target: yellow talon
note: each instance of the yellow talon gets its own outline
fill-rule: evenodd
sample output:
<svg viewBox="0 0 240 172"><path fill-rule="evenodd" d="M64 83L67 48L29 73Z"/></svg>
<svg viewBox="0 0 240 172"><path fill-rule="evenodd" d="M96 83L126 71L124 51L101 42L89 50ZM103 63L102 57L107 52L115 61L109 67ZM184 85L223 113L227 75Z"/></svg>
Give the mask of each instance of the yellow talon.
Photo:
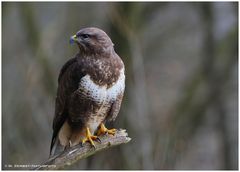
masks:
<svg viewBox="0 0 240 172"><path fill-rule="evenodd" d="M98 128L97 134L98 136L102 134L107 134L105 133L109 134L114 135L116 131L116 129L107 129L103 123L101 123L100 126L99 130Z"/></svg>
<svg viewBox="0 0 240 172"><path fill-rule="evenodd" d="M91 134L91 133L88 127L86 129L86 139L85 137L82 141L82 145L83 144L87 142L90 142L91 145L95 147L95 145L93 141L94 140L98 140L98 137Z"/></svg>

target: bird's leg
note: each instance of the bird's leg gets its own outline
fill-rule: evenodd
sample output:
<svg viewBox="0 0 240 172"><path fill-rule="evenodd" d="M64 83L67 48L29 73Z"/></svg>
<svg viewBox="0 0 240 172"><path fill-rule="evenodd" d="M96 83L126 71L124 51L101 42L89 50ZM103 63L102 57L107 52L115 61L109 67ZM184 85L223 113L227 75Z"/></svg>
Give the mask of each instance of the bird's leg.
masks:
<svg viewBox="0 0 240 172"><path fill-rule="evenodd" d="M85 142L90 142L90 143L94 148L95 146L95 145L93 141L94 140L98 141L100 139L96 136L92 135L88 127L86 129L86 138L83 139L81 144L83 145Z"/></svg>
<svg viewBox="0 0 240 172"><path fill-rule="evenodd" d="M101 123L99 128L97 132L98 137L99 135L103 134L106 135L104 134L109 134L114 135L116 131L116 129L107 129L103 123Z"/></svg>

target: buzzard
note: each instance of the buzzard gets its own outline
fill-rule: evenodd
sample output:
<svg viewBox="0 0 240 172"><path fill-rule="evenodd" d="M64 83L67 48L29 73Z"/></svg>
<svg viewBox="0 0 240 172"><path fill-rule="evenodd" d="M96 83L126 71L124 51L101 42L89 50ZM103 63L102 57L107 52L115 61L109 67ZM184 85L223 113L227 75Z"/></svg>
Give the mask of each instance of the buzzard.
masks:
<svg viewBox="0 0 240 172"><path fill-rule="evenodd" d="M76 43L80 51L75 56L75 57L67 61L61 69L58 79L58 84L57 95L55 105L55 113L53 121L53 132L50 151L50 157L61 152L67 147L76 145L80 143L90 142L91 146L95 146L93 142L99 140L97 135L106 134L110 134L114 135L116 129L107 129L104 124L108 121L114 121L119 112L125 87L125 82L124 65L121 59L114 50L114 45L108 35L100 29L92 27L79 30L70 40L70 43Z"/></svg>

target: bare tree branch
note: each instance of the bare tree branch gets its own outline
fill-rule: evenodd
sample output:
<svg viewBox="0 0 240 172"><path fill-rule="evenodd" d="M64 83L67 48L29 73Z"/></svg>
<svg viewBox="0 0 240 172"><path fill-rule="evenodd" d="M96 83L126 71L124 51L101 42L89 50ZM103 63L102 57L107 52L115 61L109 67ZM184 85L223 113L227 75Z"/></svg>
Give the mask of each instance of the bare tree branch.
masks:
<svg viewBox="0 0 240 172"><path fill-rule="evenodd" d="M129 139L127 132L123 129L119 129L121 130L117 130L114 136L110 135L100 136L101 143L96 142L95 147L95 148L91 146L88 143L82 146L80 144L68 149L59 155L56 156L51 158L44 163L38 167L33 170L53 170L62 169L63 167L71 165L79 160L83 159L94 154L98 152L109 148L115 146L125 143L128 143L131 139L130 137Z"/></svg>

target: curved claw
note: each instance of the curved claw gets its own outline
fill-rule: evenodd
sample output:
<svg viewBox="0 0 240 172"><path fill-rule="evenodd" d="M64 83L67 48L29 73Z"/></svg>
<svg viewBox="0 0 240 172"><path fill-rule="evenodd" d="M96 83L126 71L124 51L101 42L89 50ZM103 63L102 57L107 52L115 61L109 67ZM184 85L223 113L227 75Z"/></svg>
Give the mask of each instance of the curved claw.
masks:
<svg viewBox="0 0 240 172"><path fill-rule="evenodd" d="M101 140L98 136L96 140L98 143L101 143Z"/></svg>

